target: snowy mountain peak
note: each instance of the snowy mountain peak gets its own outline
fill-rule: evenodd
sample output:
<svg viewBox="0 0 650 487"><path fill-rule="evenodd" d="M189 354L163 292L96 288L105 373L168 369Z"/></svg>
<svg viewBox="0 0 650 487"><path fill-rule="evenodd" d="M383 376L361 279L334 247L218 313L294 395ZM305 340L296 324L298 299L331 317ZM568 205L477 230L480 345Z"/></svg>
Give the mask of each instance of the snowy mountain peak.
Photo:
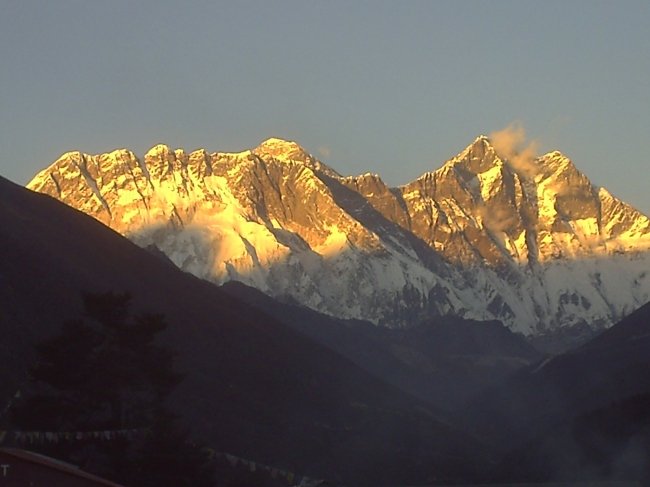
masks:
<svg viewBox="0 0 650 487"><path fill-rule="evenodd" d="M454 157L446 162L437 172L443 173L451 170L468 172L475 175L487 171L495 166L502 166L504 163L497 153L487 137L483 135L478 137L462 151Z"/></svg>
<svg viewBox="0 0 650 487"><path fill-rule="evenodd" d="M165 144L160 143L154 146L148 150L145 154L145 158L152 157L157 157L164 154L172 153L173 151L170 147Z"/></svg>
<svg viewBox="0 0 650 487"><path fill-rule="evenodd" d="M489 152L490 150L494 151L494 148L488 136L484 135L479 135L464 151L470 150L477 151Z"/></svg>
<svg viewBox="0 0 650 487"><path fill-rule="evenodd" d="M464 157L468 152L473 151L487 151L493 148L490 140L488 136L484 135L479 135L453 159Z"/></svg>
<svg viewBox="0 0 650 487"><path fill-rule="evenodd" d="M281 161L291 161L308 162L313 160L314 158L298 144L296 142L278 138L269 138L264 141L253 150L253 153L263 158L266 156Z"/></svg>
<svg viewBox="0 0 650 487"><path fill-rule="evenodd" d="M59 163L60 161L79 160L85 155L81 152L77 150L78 151L70 151L66 152L59 157L54 163L55 164Z"/></svg>
<svg viewBox="0 0 650 487"><path fill-rule="evenodd" d="M295 142L279 138L269 138L261 143L259 146L252 150L251 153L268 162L273 161L277 161L285 163L301 163L315 171L326 175L330 177L339 177L340 175L330 167L321 162Z"/></svg>
<svg viewBox="0 0 650 487"><path fill-rule="evenodd" d="M569 157L556 150L538 157L528 148L520 152L511 147L496 147L487 136L481 135L456 156L448 161L437 172L441 174L448 173L457 175L464 174L465 178L473 177L489 172L510 172L516 175L521 181L534 180L538 182L542 179L551 177L557 178L563 175L568 178L586 180L585 176L577 169Z"/></svg>
<svg viewBox="0 0 650 487"><path fill-rule="evenodd" d="M541 171L547 174L550 172L555 173L564 172L568 170L571 171L577 171L577 169L570 158L558 150L556 150L543 155L537 159L537 162Z"/></svg>

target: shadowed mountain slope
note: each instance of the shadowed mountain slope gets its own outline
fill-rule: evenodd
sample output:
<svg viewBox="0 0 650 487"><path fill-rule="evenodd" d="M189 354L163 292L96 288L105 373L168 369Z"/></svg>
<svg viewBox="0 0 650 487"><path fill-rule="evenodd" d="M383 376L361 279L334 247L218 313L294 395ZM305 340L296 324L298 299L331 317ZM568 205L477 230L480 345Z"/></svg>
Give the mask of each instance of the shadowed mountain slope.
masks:
<svg viewBox="0 0 650 487"><path fill-rule="evenodd" d="M135 312L162 312L170 324L163 340L178 353L177 365L185 377L172 398L173 405L196 435L215 449L306 474L361 484L472 478L482 465L485 455L474 440L440 419L424 404L375 378L340 355L304 337L263 312L218 289L214 285L182 272L88 217L46 196L33 193L0 178L0 329L3 334L0 356L4 399L22 385L32 357L32 343L57 331L63 321L81 313L80 292L128 291L133 294Z"/></svg>
<svg viewBox="0 0 650 487"><path fill-rule="evenodd" d="M504 449L513 448L501 465L499 474L502 479L535 481L593 479L634 480L650 481L650 415L646 406L650 395L650 302L599 336L573 351L546 359L517 373L510 381L481 395L466 413L479 432Z"/></svg>
<svg viewBox="0 0 650 487"><path fill-rule="evenodd" d="M281 303L255 289L236 282L228 282L221 287L224 291L260 309L319 343L338 352L374 375L391 384L444 410L454 411L468 399L487 387L503 379L517 370L539 359L541 355L520 336L513 333L498 322L475 322L452 317L439 317L421 325L399 329L388 329L358 320L342 320L316 312L304 306Z"/></svg>

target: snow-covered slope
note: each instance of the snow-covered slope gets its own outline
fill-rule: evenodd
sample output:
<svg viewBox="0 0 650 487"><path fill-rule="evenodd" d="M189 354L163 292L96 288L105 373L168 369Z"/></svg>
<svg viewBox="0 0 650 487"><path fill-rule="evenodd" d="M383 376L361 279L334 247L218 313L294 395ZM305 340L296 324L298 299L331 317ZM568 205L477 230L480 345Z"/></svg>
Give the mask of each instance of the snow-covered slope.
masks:
<svg viewBox="0 0 650 487"><path fill-rule="evenodd" d="M27 187L50 195L94 217L143 246L156 245L180 268L217 283L238 279L280 299L296 301L332 315L367 319L386 326L403 326L434 314L455 314L474 319L499 319L517 331L532 335L582 323L605 327L649 300L650 294L650 225L648 218L589 182L566 157L556 151L525 163L501 159L486 137L481 137L440 168L400 188L388 188L378 175L343 177L293 142L271 138L252 150L236 153L183 152L158 144L140 160L127 149L94 156L75 152L67 153L31 181Z"/></svg>

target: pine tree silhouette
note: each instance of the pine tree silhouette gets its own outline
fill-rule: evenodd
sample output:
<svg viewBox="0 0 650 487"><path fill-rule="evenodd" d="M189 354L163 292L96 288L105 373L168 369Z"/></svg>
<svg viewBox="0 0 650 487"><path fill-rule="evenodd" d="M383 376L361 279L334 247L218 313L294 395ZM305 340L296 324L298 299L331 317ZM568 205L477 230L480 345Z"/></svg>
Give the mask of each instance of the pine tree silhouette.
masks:
<svg viewBox="0 0 650 487"><path fill-rule="evenodd" d="M29 387L22 399L13 405L11 412L13 425L21 430L55 432L83 432L108 431L110 439L81 435L73 439L33 445L29 448L75 464L87 470L128 485L213 485L211 471L201 450L190 442L186 433L179 428L176 417L165 408L165 399L182 378L173 369L174 354L168 349L156 343L156 338L167 326L163 316L156 314L130 315L131 297L127 292L83 295L84 317L65 322L60 333L36 345L37 361L29 370Z"/></svg>

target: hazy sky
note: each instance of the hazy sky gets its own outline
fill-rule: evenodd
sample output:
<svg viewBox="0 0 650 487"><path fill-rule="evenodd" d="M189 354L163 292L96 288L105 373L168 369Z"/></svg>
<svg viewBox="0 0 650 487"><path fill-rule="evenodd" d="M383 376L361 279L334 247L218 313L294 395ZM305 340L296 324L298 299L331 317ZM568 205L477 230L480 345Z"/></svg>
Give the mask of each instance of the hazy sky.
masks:
<svg viewBox="0 0 650 487"><path fill-rule="evenodd" d="M478 137L519 121L543 151L561 149L596 185L602 185L646 213L650 213L649 169L650 137L650 1L407 1L182 1L0 0L0 174L22 184L69 149L96 153L126 146L140 156L158 142L191 150L202 147L212 151L237 151L253 147L271 135L295 140L342 174L379 173L389 185L400 185L440 165Z"/></svg>

